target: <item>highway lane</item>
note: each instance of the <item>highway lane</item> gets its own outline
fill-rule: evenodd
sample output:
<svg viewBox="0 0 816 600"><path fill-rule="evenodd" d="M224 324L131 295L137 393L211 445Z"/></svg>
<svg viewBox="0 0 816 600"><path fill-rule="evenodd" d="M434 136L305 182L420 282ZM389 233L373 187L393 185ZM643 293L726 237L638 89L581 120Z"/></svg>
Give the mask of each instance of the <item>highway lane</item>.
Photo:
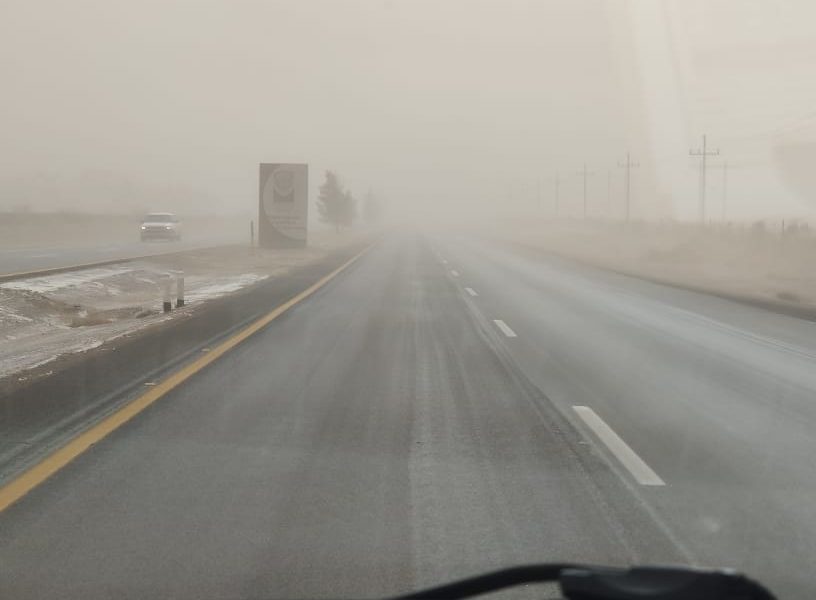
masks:
<svg viewBox="0 0 816 600"><path fill-rule="evenodd" d="M200 234L187 236L180 241L166 242L162 241L140 242L136 233L133 240L100 244L88 243L73 244L69 246L61 245L41 245L23 248L0 249L0 276L17 273L64 267L113 260L154 255L220 245L247 242L235 234Z"/></svg>
<svg viewBox="0 0 816 600"><path fill-rule="evenodd" d="M464 238L452 243L440 238L433 245L449 269L456 271L463 298L485 313L501 319L517 336L507 345L514 364L549 397L565 417L586 434L667 525L673 536L701 563L740 567L770 582L783 597L809 597L816 586L810 567L816 548L816 423L816 324L702 294L685 291L574 264L502 244ZM665 482L665 486L641 486L620 459L590 430L574 407L589 406Z"/></svg>
<svg viewBox="0 0 816 600"><path fill-rule="evenodd" d="M406 236L383 242L339 278L111 435L0 515L0 596L20 598L62 597L343 597L387 594L517 562L569 560L609 563L687 560L661 522L619 474L514 363L507 337L492 323L496 316L467 302L461 288L421 237Z"/></svg>

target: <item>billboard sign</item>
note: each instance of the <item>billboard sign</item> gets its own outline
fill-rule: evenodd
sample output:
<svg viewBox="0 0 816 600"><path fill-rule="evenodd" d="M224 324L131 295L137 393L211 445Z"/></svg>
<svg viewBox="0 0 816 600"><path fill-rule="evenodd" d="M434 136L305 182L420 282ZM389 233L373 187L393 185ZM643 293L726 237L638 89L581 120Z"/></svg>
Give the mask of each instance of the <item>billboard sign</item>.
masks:
<svg viewBox="0 0 816 600"><path fill-rule="evenodd" d="M260 163L258 238L259 244L263 247L277 248L286 247L304 247L307 242L308 194L308 164L277 163Z"/></svg>

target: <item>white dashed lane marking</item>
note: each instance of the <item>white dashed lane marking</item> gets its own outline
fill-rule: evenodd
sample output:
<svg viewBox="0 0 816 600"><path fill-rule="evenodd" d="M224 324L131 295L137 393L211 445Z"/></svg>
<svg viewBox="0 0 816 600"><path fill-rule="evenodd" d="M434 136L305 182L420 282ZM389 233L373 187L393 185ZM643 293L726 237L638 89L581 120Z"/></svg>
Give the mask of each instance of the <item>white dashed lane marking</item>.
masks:
<svg viewBox="0 0 816 600"><path fill-rule="evenodd" d="M630 446L611 429L592 409L586 406L572 406L576 413L607 447L622 465L626 468L639 484L649 486L662 486L666 483L634 452Z"/></svg>
<svg viewBox="0 0 816 600"><path fill-rule="evenodd" d="M516 338L517 336L515 332L502 320L494 320L494 322L499 329L504 333L506 337L511 338Z"/></svg>
<svg viewBox="0 0 816 600"><path fill-rule="evenodd" d="M479 295L478 294L473 288L469 287L464 287L465 291L471 296L475 297Z"/></svg>

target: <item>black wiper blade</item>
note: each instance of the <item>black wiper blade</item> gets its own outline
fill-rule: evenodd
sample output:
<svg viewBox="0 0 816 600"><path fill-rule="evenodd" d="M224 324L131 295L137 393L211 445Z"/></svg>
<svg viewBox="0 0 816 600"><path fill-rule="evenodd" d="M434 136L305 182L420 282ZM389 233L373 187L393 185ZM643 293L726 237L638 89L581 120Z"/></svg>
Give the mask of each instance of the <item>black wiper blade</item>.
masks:
<svg viewBox="0 0 816 600"><path fill-rule="evenodd" d="M623 568L601 567L561 564L541 564L510 568L466 579L402 596L396 600L464 599L520 585L535 583L558 582L565 599L573 600L774 600L774 596L760 584L735 571L725 570L708 570L678 567L641 567Z"/></svg>
<svg viewBox="0 0 816 600"><path fill-rule="evenodd" d="M730 570L708 570L678 567L636 567L624 569L597 567L566 568L560 573L559 580L564 597L573 600L716 600L774 600L774 596L764 587L741 574Z"/></svg>
<svg viewBox="0 0 816 600"><path fill-rule="evenodd" d="M567 564L539 564L508 568L490 573L465 579L398 597L396 600L429 600L442 599L453 600L467 598L529 583L542 583L558 581L562 571L573 567Z"/></svg>

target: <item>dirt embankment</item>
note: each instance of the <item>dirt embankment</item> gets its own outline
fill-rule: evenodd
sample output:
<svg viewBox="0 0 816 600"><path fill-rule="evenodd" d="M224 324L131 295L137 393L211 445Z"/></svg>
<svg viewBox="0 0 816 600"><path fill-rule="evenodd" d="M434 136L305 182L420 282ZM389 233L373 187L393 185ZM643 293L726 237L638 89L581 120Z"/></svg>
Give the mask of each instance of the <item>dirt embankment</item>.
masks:
<svg viewBox="0 0 816 600"><path fill-rule="evenodd" d="M650 279L720 294L771 303L816 309L816 236L811 229L795 227L783 231L748 225L712 226L672 223L609 223L572 221L503 226L498 234L501 239L510 240L594 265Z"/></svg>

